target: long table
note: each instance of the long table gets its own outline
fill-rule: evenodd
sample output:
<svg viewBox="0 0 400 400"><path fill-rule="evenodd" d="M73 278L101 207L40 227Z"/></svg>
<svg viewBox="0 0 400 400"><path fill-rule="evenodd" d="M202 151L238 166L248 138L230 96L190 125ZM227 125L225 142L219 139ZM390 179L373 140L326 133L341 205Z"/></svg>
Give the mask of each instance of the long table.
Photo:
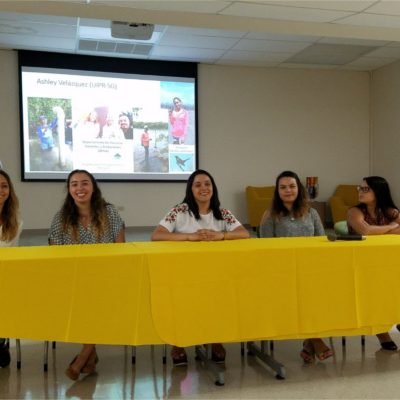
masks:
<svg viewBox="0 0 400 400"><path fill-rule="evenodd" d="M392 325L400 321L400 235L371 236L360 242L329 241L324 237L300 238L254 239L216 242L137 242L133 243L5 248L0 248L0 337L14 337L41 340L87 343L137 345L170 343L181 347L204 343L338 336L367 335L388 331Z"/></svg>

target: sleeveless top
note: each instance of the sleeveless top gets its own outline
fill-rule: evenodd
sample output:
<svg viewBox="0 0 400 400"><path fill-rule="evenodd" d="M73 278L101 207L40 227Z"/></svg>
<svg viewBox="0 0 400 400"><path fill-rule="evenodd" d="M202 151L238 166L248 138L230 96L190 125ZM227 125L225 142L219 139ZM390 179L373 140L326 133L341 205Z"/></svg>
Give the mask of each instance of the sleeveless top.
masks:
<svg viewBox="0 0 400 400"><path fill-rule="evenodd" d="M364 220L370 225L374 225L378 226L387 225L393 221L395 219L396 219L397 215L394 217L390 219L383 214L382 210L378 210L375 217L373 217L369 214L367 209L361 209L357 207L363 214ZM356 232L348 223L348 226L349 234L356 234L360 232ZM397 211L398 210L394 210L394 212Z"/></svg>

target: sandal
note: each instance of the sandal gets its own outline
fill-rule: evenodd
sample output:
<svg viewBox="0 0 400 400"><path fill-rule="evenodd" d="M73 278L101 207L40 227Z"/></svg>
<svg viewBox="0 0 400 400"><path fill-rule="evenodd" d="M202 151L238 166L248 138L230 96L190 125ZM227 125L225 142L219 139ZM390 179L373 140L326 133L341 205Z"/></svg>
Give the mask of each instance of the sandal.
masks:
<svg viewBox="0 0 400 400"><path fill-rule="evenodd" d="M300 353L300 355L304 362L307 364L313 363L315 358L315 354L314 349L310 340L305 340L303 343L303 348Z"/></svg>
<svg viewBox="0 0 400 400"><path fill-rule="evenodd" d="M95 372L96 370L96 366L99 360L97 353L94 350L94 358L91 354L87 362L82 369L81 372L84 373L90 374Z"/></svg>
<svg viewBox="0 0 400 400"><path fill-rule="evenodd" d="M225 361L226 355L226 351L222 345L223 344L218 343L214 343L212 344L211 359L216 363L224 363Z"/></svg>
<svg viewBox="0 0 400 400"><path fill-rule="evenodd" d="M186 353L184 348L173 346L172 351L171 349L171 354L174 366L182 366L187 365L188 362Z"/></svg>
<svg viewBox="0 0 400 400"><path fill-rule="evenodd" d="M321 352L316 354L316 355L320 361L322 361L332 356L333 356L333 351L329 348L327 348L327 349Z"/></svg>
<svg viewBox="0 0 400 400"><path fill-rule="evenodd" d="M322 340L323 339L312 339L313 343L313 346L315 350L316 357L321 361L325 360L330 357L332 357L334 353L333 352Z"/></svg>
<svg viewBox="0 0 400 400"><path fill-rule="evenodd" d="M80 371L77 371L72 368L72 365L76 360L78 356L75 356L74 358L69 365L69 366L66 371L65 369L65 373L71 380L75 380L74 381L78 379L80 375Z"/></svg>

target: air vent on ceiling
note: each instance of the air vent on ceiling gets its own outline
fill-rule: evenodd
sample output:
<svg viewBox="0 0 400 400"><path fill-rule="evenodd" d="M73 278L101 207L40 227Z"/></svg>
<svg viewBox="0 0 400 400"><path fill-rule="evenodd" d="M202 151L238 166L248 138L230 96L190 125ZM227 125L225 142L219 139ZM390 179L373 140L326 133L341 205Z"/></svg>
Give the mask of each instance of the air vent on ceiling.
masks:
<svg viewBox="0 0 400 400"><path fill-rule="evenodd" d="M154 29L154 24L138 23L134 23L115 21L111 21L111 36L116 38L138 40L149 40L152 36Z"/></svg>
<svg viewBox="0 0 400 400"><path fill-rule="evenodd" d="M149 44L139 44L122 42L114 41L100 41L83 39L79 41L78 49L83 52L87 52L110 53L117 55L119 54L137 56L141 56L141 57L149 55L153 45Z"/></svg>

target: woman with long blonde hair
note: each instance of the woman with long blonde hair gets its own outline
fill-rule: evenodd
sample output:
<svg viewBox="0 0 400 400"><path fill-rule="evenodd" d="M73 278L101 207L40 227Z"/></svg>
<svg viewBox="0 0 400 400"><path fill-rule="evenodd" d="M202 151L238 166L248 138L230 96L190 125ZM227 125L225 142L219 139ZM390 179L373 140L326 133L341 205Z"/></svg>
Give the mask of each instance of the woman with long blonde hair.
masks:
<svg viewBox="0 0 400 400"><path fill-rule="evenodd" d="M18 246L19 238L22 228L22 222L19 218L19 202L17 197L11 180L8 174L4 170L0 169L0 247ZM4 368L10 364L10 354L8 346L8 341L4 338L0 338L0 367Z"/></svg>

